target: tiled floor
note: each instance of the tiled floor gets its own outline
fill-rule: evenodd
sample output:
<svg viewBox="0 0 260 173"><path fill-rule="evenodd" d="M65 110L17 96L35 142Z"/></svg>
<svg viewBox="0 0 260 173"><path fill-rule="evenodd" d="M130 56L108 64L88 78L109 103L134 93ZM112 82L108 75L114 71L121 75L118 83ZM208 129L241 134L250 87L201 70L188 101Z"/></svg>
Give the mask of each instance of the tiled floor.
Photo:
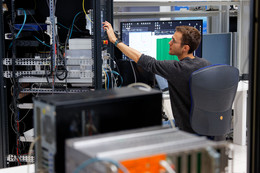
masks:
<svg viewBox="0 0 260 173"><path fill-rule="evenodd" d="M234 148L233 147L234 151L233 166L233 173L246 173L247 171L247 146L244 146L233 144Z"/></svg>

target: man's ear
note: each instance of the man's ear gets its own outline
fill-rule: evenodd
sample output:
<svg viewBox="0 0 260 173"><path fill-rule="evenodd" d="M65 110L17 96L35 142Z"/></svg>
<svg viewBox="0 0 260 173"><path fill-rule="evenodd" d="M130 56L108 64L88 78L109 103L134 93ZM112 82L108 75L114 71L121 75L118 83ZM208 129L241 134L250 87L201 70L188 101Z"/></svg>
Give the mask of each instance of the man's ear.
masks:
<svg viewBox="0 0 260 173"><path fill-rule="evenodd" d="M188 45L184 45L183 47L184 53L185 51L188 55L189 49L190 51L190 46Z"/></svg>

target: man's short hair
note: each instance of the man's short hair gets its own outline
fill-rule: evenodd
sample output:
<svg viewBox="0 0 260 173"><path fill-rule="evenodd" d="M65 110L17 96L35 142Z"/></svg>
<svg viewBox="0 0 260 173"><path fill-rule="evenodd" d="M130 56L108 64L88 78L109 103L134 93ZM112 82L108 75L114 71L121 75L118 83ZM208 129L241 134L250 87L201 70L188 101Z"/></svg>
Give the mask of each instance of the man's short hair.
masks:
<svg viewBox="0 0 260 173"><path fill-rule="evenodd" d="M182 33L182 45L189 45L190 49L188 53L191 53L195 51L198 47L201 41L201 35L200 31L198 31L195 27L187 26L177 26L176 28L176 32L178 32Z"/></svg>

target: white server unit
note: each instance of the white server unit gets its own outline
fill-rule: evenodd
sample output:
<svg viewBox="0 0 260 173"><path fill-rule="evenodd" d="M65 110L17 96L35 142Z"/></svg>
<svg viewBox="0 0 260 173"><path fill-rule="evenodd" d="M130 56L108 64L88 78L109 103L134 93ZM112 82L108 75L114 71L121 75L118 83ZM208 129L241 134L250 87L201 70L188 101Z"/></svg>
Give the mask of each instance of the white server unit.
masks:
<svg viewBox="0 0 260 173"><path fill-rule="evenodd" d="M133 130L129 131L96 136L70 139L66 141L66 172L69 173L73 172L98 173L115 173L120 172L124 168L125 172L129 172L133 173L138 172L147 172L151 173L166 172L187 173L185 172L198 173L221 173L232 172L232 163L228 163L228 159L233 153L228 143L224 142L215 142L208 140L204 137L201 137L174 129L164 129L160 127L156 128L152 128Z"/></svg>

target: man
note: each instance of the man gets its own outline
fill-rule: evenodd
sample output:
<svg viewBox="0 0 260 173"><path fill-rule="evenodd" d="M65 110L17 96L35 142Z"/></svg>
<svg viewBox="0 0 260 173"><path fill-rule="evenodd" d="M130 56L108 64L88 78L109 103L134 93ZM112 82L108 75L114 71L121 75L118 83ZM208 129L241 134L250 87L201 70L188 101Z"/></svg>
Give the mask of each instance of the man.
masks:
<svg viewBox="0 0 260 173"><path fill-rule="evenodd" d="M176 26L176 32L173 34L172 39L169 43L170 48L168 53L171 55L176 55L180 61L172 60L159 61L149 56L143 54L119 41L115 36L113 28L109 22L103 22L103 27L107 34L110 41L121 51L127 56L133 60L139 65L143 67L147 71L157 74L167 79L168 83L172 110L176 125L179 129L191 133L195 133L191 127L189 118L189 114L191 105L191 101L189 87L189 80L191 73L203 67L210 65L210 64L207 60L194 56L193 53L198 47L200 43L201 39L200 32L196 28L188 26Z"/></svg>

